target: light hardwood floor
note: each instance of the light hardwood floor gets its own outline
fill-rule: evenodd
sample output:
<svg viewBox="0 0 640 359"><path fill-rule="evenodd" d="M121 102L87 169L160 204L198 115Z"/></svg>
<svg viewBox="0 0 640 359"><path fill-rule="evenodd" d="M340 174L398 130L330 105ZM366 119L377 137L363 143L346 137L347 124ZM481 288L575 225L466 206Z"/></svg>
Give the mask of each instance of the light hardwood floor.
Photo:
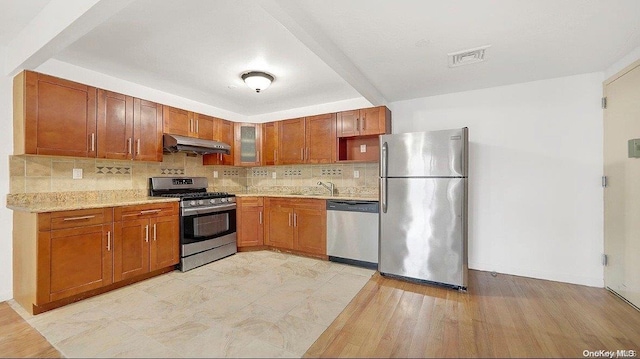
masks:
<svg viewBox="0 0 640 359"><path fill-rule="evenodd" d="M505 275L494 277L488 272L470 271L468 293L430 286L425 286L386 278L376 274L329 327L307 351L304 357L583 357L583 350L635 350L637 355L640 345L640 312L604 289Z"/></svg>
<svg viewBox="0 0 640 359"><path fill-rule="evenodd" d="M304 357L583 357L583 350L640 350L640 312L604 289L505 275L492 276L488 272L470 271L469 291L465 293L432 286L426 286L385 278L376 273L338 317L308 350ZM36 331L5 303L0 303L0 357L60 357L59 353Z"/></svg>
<svg viewBox="0 0 640 359"><path fill-rule="evenodd" d="M32 327L4 301L0 305L0 357L10 358L25 357L48 358L61 358L60 353L37 331Z"/></svg>

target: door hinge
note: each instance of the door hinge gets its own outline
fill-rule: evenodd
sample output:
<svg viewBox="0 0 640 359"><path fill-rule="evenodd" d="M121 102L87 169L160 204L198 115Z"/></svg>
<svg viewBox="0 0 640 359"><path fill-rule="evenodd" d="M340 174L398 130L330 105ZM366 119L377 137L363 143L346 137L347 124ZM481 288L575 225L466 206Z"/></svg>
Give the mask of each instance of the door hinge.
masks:
<svg viewBox="0 0 640 359"><path fill-rule="evenodd" d="M607 97L602 97L601 101L601 105L602 109L606 109L607 107Z"/></svg>
<svg viewBox="0 0 640 359"><path fill-rule="evenodd" d="M608 186L608 181L607 176L602 176L601 180L602 182L602 187L605 188Z"/></svg>
<svg viewBox="0 0 640 359"><path fill-rule="evenodd" d="M602 264L603 266L607 266L608 264L608 258L607 254L602 254Z"/></svg>

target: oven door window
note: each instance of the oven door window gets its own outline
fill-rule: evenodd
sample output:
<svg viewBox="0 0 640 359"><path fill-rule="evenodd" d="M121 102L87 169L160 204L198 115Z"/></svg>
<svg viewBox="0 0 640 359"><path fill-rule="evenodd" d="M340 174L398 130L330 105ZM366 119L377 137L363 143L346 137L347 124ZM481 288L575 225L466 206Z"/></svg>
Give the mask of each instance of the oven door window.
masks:
<svg viewBox="0 0 640 359"><path fill-rule="evenodd" d="M236 209L210 213L190 215L183 217L183 244L190 243L194 243L219 237L236 232Z"/></svg>

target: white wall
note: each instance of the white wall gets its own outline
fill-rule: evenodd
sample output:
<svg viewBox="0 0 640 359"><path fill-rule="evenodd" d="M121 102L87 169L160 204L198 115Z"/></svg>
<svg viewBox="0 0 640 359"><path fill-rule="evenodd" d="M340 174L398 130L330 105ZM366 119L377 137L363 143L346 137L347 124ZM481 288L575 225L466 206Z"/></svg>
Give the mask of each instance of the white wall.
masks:
<svg viewBox="0 0 640 359"><path fill-rule="evenodd" d="M392 112L394 133L468 127L470 135L469 267L475 269L602 287L603 271L600 260L603 249L603 193L600 185L603 165L601 96L603 73L581 75L396 102L389 105Z"/></svg>
<svg viewBox="0 0 640 359"><path fill-rule="evenodd" d="M0 123L3 129L0 133L0 245L0 302L13 298L12 291L12 211L6 208L6 195L9 191L9 172L8 159L13 150L12 123L12 78L4 75L0 73ZM6 53L4 48L0 47L0 68L4 68L4 62L6 57Z"/></svg>

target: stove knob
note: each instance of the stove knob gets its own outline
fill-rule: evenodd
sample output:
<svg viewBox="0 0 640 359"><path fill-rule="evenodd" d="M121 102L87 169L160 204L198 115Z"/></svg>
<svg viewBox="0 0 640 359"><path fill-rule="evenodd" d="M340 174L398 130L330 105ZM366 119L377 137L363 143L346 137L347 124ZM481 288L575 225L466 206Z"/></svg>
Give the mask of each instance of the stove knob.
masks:
<svg viewBox="0 0 640 359"><path fill-rule="evenodd" d="M215 199L211 199L210 198L209 203L214 204L215 204Z"/></svg>
<svg viewBox="0 0 640 359"><path fill-rule="evenodd" d="M220 201L224 203L225 202L227 202L227 198L221 198Z"/></svg>
<svg viewBox="0 0 640 359"><path fill-rule="evenodd" d="M189 205L194 206L198 205L197 204L196 201L191 201L190 200Z"/></svg>
<svg viewBox="0 0 640 359"><path fill-rule="evenodd" d="M204 201L202 200L198 200L198 204L201 205L205 204L204 203Z"/></svg>

